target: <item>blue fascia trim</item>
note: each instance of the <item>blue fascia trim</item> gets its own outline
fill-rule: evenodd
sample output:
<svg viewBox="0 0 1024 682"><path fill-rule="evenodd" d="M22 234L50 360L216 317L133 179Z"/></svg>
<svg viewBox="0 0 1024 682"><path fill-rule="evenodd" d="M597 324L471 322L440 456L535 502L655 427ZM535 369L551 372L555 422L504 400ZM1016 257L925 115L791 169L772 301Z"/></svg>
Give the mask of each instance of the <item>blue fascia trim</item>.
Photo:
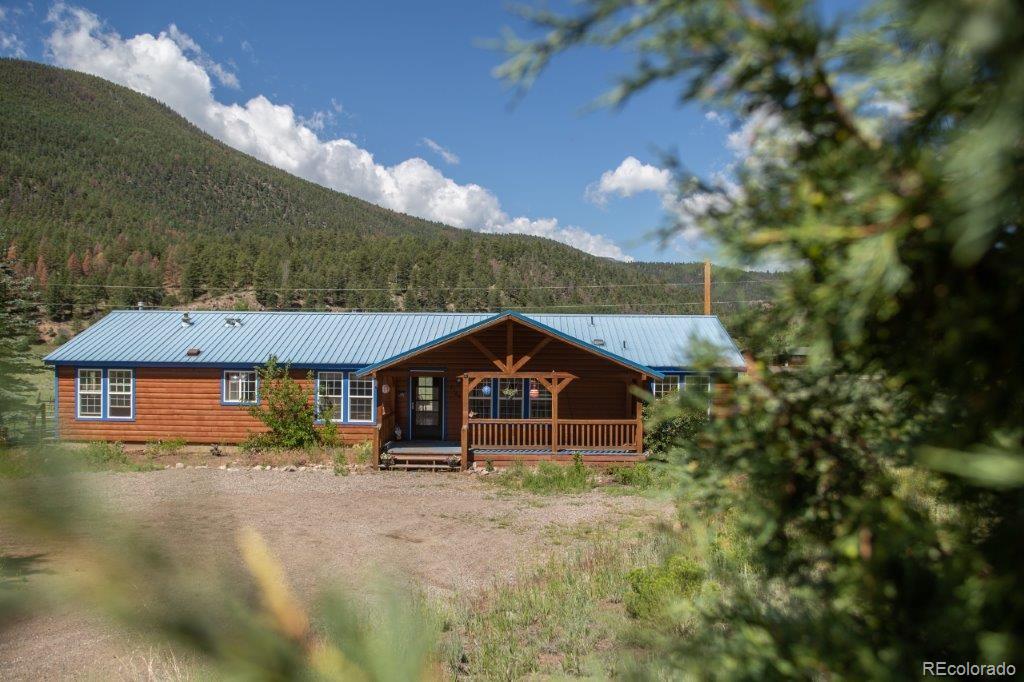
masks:
<svg viewBox="0 0 1024 682"><path fill-rule="evenodd" d="M247 363L209 363L187 362L134 362L74 361L61 360L63 361L47 361L46 364L53 367L70 366L88 368L187 368L204 369L243 370L251 370L256 367L264 366L265 362ZM366 366L361 364L295 364L281 361L277 364L296 370L304 369L318 371L322 370L351 371L357 370Z"/></svg>
<svg viewBox="0 0 1024 682"><path fill-rule="evenodd" d="M570 344L575 345L596 354L657 378L662 378L661 372L628 359L555 329L515 311L505 311L432 340L362 369L357 374L364 375L395 363L453 339L486 327L506 319L515 319L528 326L550 334Z"/></svg>
<svg viewBox="0 0 1024 682"><path fill-rule="evenodd" d="M258 372L256 374L256 398L254 402L236 402L226 401L226 391L227 387L226 380L226 374L230 371L255 371L251 367L233 368L226 368L222 370L220 404L225 407L242 407L246 408L259 405L261 401L260 390L260 380Z"/></svg>

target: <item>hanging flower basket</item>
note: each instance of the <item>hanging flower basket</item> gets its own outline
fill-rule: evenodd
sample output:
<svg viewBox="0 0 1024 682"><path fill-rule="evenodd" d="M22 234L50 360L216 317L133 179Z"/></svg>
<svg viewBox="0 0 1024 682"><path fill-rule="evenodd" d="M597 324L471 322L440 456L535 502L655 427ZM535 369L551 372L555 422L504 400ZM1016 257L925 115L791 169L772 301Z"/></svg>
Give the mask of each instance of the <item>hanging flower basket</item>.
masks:
<svg viewBox="0 0 1024 682"><path fill-rule="evenodd" d="M518 397L519 393L519 389L511 386L507 386L501 390L502 395L510 399Z"/></svg>

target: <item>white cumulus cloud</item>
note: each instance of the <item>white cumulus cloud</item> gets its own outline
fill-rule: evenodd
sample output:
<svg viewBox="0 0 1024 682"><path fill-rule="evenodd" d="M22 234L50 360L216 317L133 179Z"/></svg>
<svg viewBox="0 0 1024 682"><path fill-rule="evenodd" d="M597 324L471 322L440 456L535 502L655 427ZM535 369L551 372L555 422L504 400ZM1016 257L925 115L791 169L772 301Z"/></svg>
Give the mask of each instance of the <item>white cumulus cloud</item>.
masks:
<svg viewBox="0 0 1024 682"><path fill-rule="evenodd" d="M561 225L555 218L534 219L507 215L494 194L477 184L458 184L421 158L411 158L390 167L377 163L371 153L346 139L319 139L317 118L305 121L288 105L276 104L261 94L242 104L224 104L214 97L211 75L229 86L195 42L173 26L157 35L143 33L126 39L104 24L93 12L73 6L56 4L47 18L54 28L46 40L48 54L56 64L107 78L160 100L205 131L229 145L284 170L314 182L402 212L463 228L492 233L517 233L547 237L600 256L631 261L617 244L605 237L574 226Z"/></svg>
<svg viewBox="0 0 1024 682"><path fill-rule="evenodd" d="M628 156L614 169L604 172L598 180L587 187L585 195L592 202L603 207L612 196L631 197L639 193L650 191L663 194L671 190L672 175L669 170L640 162L636 157Z"/></svg>

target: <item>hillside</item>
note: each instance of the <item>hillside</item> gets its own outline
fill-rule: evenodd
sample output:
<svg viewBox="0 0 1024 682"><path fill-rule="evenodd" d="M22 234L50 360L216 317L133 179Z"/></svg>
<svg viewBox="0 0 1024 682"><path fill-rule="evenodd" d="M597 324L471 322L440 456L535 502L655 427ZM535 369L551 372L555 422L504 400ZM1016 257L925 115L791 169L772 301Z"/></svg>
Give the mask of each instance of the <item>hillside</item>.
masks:
<svg viewBox="0 0 1024 682"><path fill-rule="evenodd" d="M154 306L221 303L268 307L313 307L414 310L452 308L471 310L516 307L699 313L698 264L626 264L595 257L547 239L515 235L484 235L400 214L291 176L219 143L155 100L98 78L31 62L0 59L0 244L25 273L38 279L52 319L88 318L112 308L141 301ZM765 297L772 275L720 268L715 279L744 283L716 285L715 298L726 301Z"/></svg>

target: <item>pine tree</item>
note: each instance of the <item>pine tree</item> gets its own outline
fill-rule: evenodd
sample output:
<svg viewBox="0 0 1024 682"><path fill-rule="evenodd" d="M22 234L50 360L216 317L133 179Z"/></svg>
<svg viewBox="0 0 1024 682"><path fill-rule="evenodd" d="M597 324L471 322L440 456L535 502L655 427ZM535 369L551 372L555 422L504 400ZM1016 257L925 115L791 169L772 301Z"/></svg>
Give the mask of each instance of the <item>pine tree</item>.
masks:
<svg viewBox="0 0 1024 682"><path fill-rule="evenodd" d="M39 312L32 279L17 277L13 260L4 258L0 263L0 443L7 438L6 428L10 428L12 413L29 406L32 386L27 379L29 375L39 370L29 350L30 343L37 335L35 327Z"/></svg>

